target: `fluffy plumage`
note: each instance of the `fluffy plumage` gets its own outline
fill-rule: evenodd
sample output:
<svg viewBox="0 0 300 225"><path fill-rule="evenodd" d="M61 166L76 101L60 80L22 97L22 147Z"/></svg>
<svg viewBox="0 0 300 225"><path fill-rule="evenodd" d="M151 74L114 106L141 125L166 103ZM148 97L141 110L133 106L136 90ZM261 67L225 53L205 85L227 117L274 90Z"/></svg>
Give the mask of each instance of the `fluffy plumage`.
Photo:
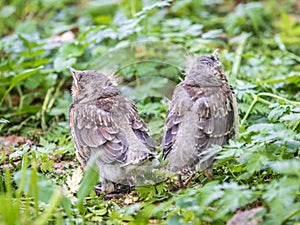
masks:
<svg viewBox="0 0 300 225"><path fill-rule="evenodd" d="M210 148L215 145L221 146L227 143L230 138L234 138L238 130L238 111L237 102L233 91L231 87L228 83L219 60L217 50L211 56L189 57L187 65L185 79L177 85L174 91L171 103L166 118L164 129L164 134L161 145L163 149L163 158L169 161L169 170L174 173L181 174L192 174L199 170L203 170L205 175L212 179L210 168L215 155L208 156Z"/></svg>
<svg viewBox="0 0 300 225"><path fill-rule="evenodd" d="M151 169L155 156L155 145L150 137L146 126L139 116L134 102L120 95L117 86L112 81L110 77L96 71L78 71L70 67L69 69L73 77L72 96L74 101L69 108L69 123L76 150L76 155L83 167L87 166L89 160L96 159L100 172L101 190L110 191L114 190L112 183L125 183L134 184L134 176L141 174L146 169Z"/></svg>

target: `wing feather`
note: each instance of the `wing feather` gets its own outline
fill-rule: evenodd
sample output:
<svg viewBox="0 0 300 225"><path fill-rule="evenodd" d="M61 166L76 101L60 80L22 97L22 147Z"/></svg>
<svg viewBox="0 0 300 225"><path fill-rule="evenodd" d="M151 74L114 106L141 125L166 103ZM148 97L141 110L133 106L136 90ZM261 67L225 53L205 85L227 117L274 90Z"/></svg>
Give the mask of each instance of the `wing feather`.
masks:
<svg viewBox="0 0 300 225"><path fill-rule="evenodd" d="M95 152L100 155L100 160L106 163L119 162L126 163L128 144L125 136L116 123L113 119L112 113L108 109L107 105L112 105L113 99L101 99L103 100L98 100L97 104L81 105L80 108L75 108L74 117L74 134L76 137L77 145L82 146L89 148L91 152ZM80 151L81 147L77 148L77 150ZM103 110L104 107L106 110Z"/></svg>
<svg viewBox="0 0 300 225"><path fill-rule="evenodd" d="M234 116L233 105L229 103L228 95L223 92L225 92L224 87L207 87L203 95L198 98L195 103L196 107L198 104L197 110L199 119L198 128L198 134L196 135L197 141L197 148L199 153L207 149L213 145L222 145L228 142L230 137L229 135L233 126L233 120Z"/></svg>
<svg viewBox="0 0 300 225"><path fill-rule="evenodd" d="M74 134L76 137L77 142L76 144L83 147L88 148L92 151L100 155L100 160L106 163L111 163L115 162L126 163L129 144L125 134L125 130L121 128L117 121L115 121L115 112L112 111L112 107L124 107L124 123L123 125L131 127L136 137L150 149L154 149L155 145L149 135L148 130L145 124L139 116L136 107L134 103L125 99L121 99L123 103L121 105L119 99L117 101L113 98L98 99L96 104L92 104L82 105L74 111ZM79 147L78 150L83 149Z"/></svg>
<svg viewBox="0 0 300 225"><path fill-rule="evenodd" d="M131 104L131 108L127 115L127 116L129 119L130 120L132 129L137 138L150 149L152 150L155 149L155 144L151 138L149 134L149 131L146 125L143 121L138 114L137 109L134 103L132 101Z"/></svg>
<svg viewBox="0 0 300 225"><path fill-rule="evenodd" d="M172 149L173 144L174 145L176 138L179 126L181 122L182 117L174 111L173 107L171 106L167 113L165 125L165 132L161 143L161 147L163 150L163 158L164 160Z"/></svg>

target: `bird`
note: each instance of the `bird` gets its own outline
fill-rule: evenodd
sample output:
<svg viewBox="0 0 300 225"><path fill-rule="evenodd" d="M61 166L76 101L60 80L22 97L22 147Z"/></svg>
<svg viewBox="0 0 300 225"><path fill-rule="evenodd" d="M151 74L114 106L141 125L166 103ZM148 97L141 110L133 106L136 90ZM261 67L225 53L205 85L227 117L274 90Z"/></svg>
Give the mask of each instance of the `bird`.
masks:
<svg viewBox="0 0 300 225"><path fill-rule="evenodd" d="M150 137L148 128L139 115L135 103L131 100L121 95L117 85L113 77L94 70L88 70L80 71L68 66L68 68L73 77L72 92L72 103L69 107L69 124L72 138L74 142L76 156L83 168L87 167L92 160L96 161L100 173L99 178L100 188L94 189L99 192L112 193L117 192L116 184L124 184L134 188L135 183L134 179L138 176L142 176L146 170L150 170L156 163L157 152L155 144Z"/></svg>
<svg viewBox="0 0 300 225"><path fill-rule="evenodd" d="M201 171L209 180L213 180L212 165L216 152L213 148L222 146L228 143L229 139L233 139L237 136L239 127L238 104L232 86L229 85L218 55L218 48L211 55L193 56L187 56L187 65L185 71L185 78L175 87L168 111L166 117L164 125L164 132L161 144L163 151L162 155L163 159L168 161L168 171L174 174L178 174L180 187L185 187L191 180L196 172ZM182 175L189 175L191 176L183 183Z"/></svg>

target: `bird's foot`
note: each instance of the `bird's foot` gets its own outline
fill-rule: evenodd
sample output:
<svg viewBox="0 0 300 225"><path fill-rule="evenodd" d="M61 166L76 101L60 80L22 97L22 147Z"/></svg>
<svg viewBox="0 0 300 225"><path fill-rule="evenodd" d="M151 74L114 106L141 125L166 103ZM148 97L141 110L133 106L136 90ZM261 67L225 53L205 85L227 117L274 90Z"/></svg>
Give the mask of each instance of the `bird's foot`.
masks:
<svg viewBox="0 0 300 225"><path fill-rule="evenodd" d="M123 193L121 193L117 191L113 191L113 192L108 193L104 195L104 200L118 199L123 198L125 194Z"/></svg>
<svg viewBox="0 0 300 225"><path fill-rule="evenodd" d="M129 192L133 191L134 189L135 191L135 187L134 180L131 176L130 178L127 178L128 188L129 186Z"/></svg>
<svg viewBox="0 0 300 225"><path fill-rule="evenodd" d="M184 183L185 187L187 187L187 186L191 181L194 177L195 175L196 174L192 174Z"/></svg>
<svg viewBox="0 0 300 225"><path fill-rule="evenodd" d="M94 190L97 196L98 196L102 195L100 194L103 193L100 182L99 184L94 187Z"/></svg>
<svg viewBox="0 0 300 225"><path fill-rule="evenodd" d="M118 183L116 185L114 182L113 186L114 184L114 190L108 191L104 196L104 200L108 200L115 199L123 198L126 193L127 195L128 191L128 185L126 185Z"/></svg>
<svg viewBox="0 0 300 225"><path fill-rule="evenodd" d="M186 186L183 180L182 181L182 176L180 175L178 175L179 187L181 189L185 189L186 187Z"/></svg>
<svg viewBox="0 0 300 225"><path fill-rule="evenodd" d="M125 185L119 184L114 184L113 188L111 188L108 190L99 183L98 185L94 187L95 192L97 196L101 196L99 195L104 194L104 198L105 200L109 200L115 198L122 198L127 192L128 194L128 190L127 190Z"/></svg>
<svg viewBox="0 0 300 225"><path fill-rule="evenodd" d="M119 192L119 193L123 193L126 194L131 192L132 190L132 189L131 185L122 184L118 183L119 184L115 184L115 190Z"/></svg>
<svg viewBox="0 0 300 225"><path fill-rule="evenodd" d="M104 199L107 200L114 199L112 198L116 199L124 197L124 195L129 193L136 187L132 185L131 185L116 183L118 184L114 184L115 190L108 193L104 196Z"/></svg>
<svg viewBox="0 0 300 225"><path fill-rule="evenodd" d="M109 200L115 198L121 198L126 194L130 193L131 191L135 189L135 186L131 184L127 185L128 184L114 183L112 181L112 185L114 185L108 189L106 189L99 183L94 189L97 196L100 196L101 194L105 194L104 197L105 200Z"/></svg>

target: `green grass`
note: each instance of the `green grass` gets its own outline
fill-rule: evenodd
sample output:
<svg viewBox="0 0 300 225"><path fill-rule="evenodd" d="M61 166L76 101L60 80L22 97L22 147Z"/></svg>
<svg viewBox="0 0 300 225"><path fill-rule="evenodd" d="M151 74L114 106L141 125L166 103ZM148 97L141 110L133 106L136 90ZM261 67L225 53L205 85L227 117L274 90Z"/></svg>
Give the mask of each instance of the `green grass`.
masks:
<svg viewBox="0 0 300 225"><path fill-rule="evenodd" d="M279 8L277 1L269 0L257 2L244 1L237 6L234 1L202 1L198 0L184 1L139 1L135 0L109 1L71 1L67 0L45 1L6 0L0 7L0 117L0 224L154 224L225 224L239 210L248 210L260 206L264 208L259 214L265 224L295 224L300 222L300 163L299 159L300 145L300 38L300 24L296 12L298 6L296 1L282 1ZM210 54L218 47L221 60L229 81L234 88L239 104L239 111L241 120L239 138L227 145L220 151L214 164L214 181L210 182L199 172L187 190L175 191L176 176L152 186L138 187L135 192L121 200L106 201L93 193L93 186L97 181L97 174L92 167L83 174L76 159L67 121L67 112L71 99L70 90L72 79L66 67L71 66L77 69L96 69L118 74L122 94L136 101L140 114L147 123L154 140L158 145L162 137L162 128L172 91L183 75L186 54Z"/></svg>

